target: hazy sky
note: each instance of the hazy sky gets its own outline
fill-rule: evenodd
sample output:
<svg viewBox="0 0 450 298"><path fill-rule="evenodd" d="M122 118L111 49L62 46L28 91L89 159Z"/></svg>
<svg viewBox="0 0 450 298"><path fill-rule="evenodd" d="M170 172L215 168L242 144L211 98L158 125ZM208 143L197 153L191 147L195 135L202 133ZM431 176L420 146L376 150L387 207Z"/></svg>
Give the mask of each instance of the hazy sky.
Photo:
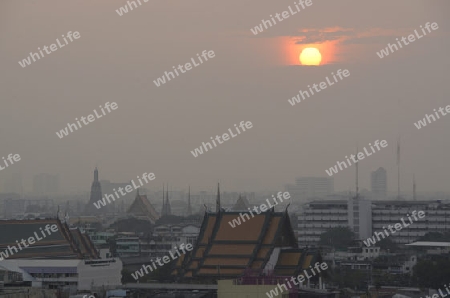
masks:
<svg viewBox="0 0 450 298"><path fill-rule="evenodd" d="M0 180L12 172L22 172L28 190L32 175L40 173L59 173L63 190L89 190L95 165L99 166L100 178L117 182L128 181L145 172L154 172L157 178L147 186L158 190L167 181L175 188L212 189L219 180L223 190L278 190L299 176L326 176L325 170L355 151L356 143L361 148L376 140L387 140L388 147L360 162L361 187L370 188L370 172L381 166L388 170L389 190L396 190L396 138L402 136L402 189L412 189L412 176L415 172L419 191L450 191L449 174L450 164L449 115L418 131L413 124L437 108L449 105L450 27L448 19L450 0L385 0L371 1L349 0L313 0L312 6L255 36L249 30L271 15L285 11L294 1L242 0L215 1L199 0L151 0L121 17L114 11L127 2L119 0L0 0L0 158L14 152L21 155L21 161L0 172ZM286 101L310 84L319 83L337 69L349 69L351 76L293 107ZM188 62L204 50L214 50L215 58L157 88L152 81L174 66ZM189 152L214 136L224 133L242 120L252 121L253 128L196 158ZM440 28L383 59L375 54L398 37L407 36L427 22L437 22ZM118 103L117 110L61 139L54 133L109 101ZM18 63L39 47L48 46L68 31L80 31L81 38L22 69ZM307 43L320 47L326 65L315 67L289 65ZM335 190L354 189L354 169L347 169L335 175Z"/></svg>

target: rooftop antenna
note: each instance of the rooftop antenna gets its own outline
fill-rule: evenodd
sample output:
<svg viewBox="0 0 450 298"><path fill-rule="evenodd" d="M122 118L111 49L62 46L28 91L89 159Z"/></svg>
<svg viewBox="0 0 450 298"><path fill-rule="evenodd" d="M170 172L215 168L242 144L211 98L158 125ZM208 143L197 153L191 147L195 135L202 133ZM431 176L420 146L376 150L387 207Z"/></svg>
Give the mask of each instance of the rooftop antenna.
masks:
<svg viewBox="0 0 450 298"><path fill-rule="evenodd" d="M416 201L416 185L415 178L415 174L413 174L413 200Z"/></svg>
<svg viewBox="0 0 450 298"><path fill-rule="evenodd" d="M356 152L356 156L357 160L355 164L356 170L356 199L360 198L359 197L359 184L358 177L359 179L359 174L358 170L359 168L358 163L359 165L359 160L357 156L358 154L358 146L355 148L357 149Z"/></svg>
<svg viewBox="0 0 450 298"><path fill-rule="evenodd" d="M398 190L397 199L400 200L400 136L398 137L397 146L397 158L398 176Z"/></svg>
<svg viewBox="0 0 450 298"><path fill-rule="evenodd" d="M187 209L188 216L192 215L191 201L190 192L190 187L189 185L188 196L188 211Z"/></svg>

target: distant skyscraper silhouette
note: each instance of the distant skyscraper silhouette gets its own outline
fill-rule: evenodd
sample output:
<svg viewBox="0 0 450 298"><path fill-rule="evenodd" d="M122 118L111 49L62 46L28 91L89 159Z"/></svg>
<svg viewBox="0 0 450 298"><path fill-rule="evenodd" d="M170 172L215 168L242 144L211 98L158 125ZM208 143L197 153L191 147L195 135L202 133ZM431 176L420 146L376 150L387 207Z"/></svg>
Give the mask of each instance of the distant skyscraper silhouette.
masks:
<svg viewBox="0 0 450 298"><path fill-rule="evenodd" d="M374 195L378 198L386 198L387 194L387 177L386 170L381 167L371 173L371 190Z"/></svg>

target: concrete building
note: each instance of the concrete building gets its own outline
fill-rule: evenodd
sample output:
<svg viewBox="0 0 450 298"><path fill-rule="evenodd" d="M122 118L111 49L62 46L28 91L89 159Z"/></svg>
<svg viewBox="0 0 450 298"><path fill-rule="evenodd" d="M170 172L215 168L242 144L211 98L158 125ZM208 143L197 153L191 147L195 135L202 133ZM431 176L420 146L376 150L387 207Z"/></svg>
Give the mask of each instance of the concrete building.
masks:
<svg viewBox="0 0 450 298"><path fill-rule="evenodd" d="M371 190L374 197L374 198L379 199L385 199L387 196L387 177L386 170L381 167L371 173Z"/></svg>
<svg viewBox="0 0 450 298"><path fill-rule="evenodd" d="M379 201L373 202L372 211L372 226L374 231L382 231L383 226L394 225L401 222L402 217L408 224L409 222L407 214L411 216L411 211L425 211L425 218L413 223L389 237L395 242L401 244L405 244L414 242L419 238L430 232L446 232L450 231L450 201Z"/></svg>
<svg viewBox="0 0 450 298"><path fill-rule="evenodd" d="M340 227L349 227L357 236L357 238L366 239L372 234L371 223L371 205L370 201L361 199L351 199L347 200L337 200L315 201L307 204L299 211L298 222L298 240L300 246L317 245L320 239L320 235L330 229Z"/></svg>
<svg viewBox="0 0 450 298"><path fill-rule="evenodd" d="M105 253L101 255L87 235L77 228L70 228L66 222L57 218L41 220L6 220L0 221L0 253L1 265L9 272L14 272L22 274L23 282L29 282L34 287L39 287L47 289L68 289L72 292L79 290L90 290L96 287L113 287L121 285L121 278L122 262L118 259L106 257ZM28 241L28 245L24 245L25 241Z"/></svg>
<svg viewBox="0 0 450 298"><path fill-rule="evenodd" d="M37 287L47 289L71 289L71 292L95 289L96 288L112 288L121 285L121 278L122 262L118 259L110 258L112 259L92 260L68 259L48 259L44 260L32 259L26 259L2 260L2 266L8 270L21 273L25 282L31 282L32 287Z"/></svg>
<svg viewBox="0 0 450 298"><path fill-rule="evenodd" d="M58 175L54 175L43 173L32 176L34 177L33 178L33 193L36 194L42 195L49 194L54 194L58 192L59 190L59 177Z"/></svg>
<svg viewBox="0 0 450 298"><path fill-rule="evenodd" d="M23 195L24 191L23 187L23 183L22 174L20 173L12 172L8 172L3 179L3 186L2 193L14 193L18 194Z"/></svg>
<svg viewBox="0 0 450 298"><path fill-rule="evenodd" d="M391 201L380 200L376 201L372 201L361 199L342 200L314 201L303 206L298 215L298 240L300 246L313 245L317 245L320 239L320 235L324 232L332 228L341 227L349 227L356 235L358 240L365 240L373 235L374 232L381 232L384 227L392 226L402 222L402 218L409 224L408 215L411 217L412 211L423 211L425 215L424 219L415 220L406 227L389 236L395 243L402 244L410 243L430 232L446 232L450 231L450 201L403 201L399 200Z"/></svg>
<svg viewBox="0 0 450 298"><path fill-rule="evenodd" d="M116 251L118 256L123 258L126 257L139 257L140 255L140 244L139 237L135 236L125 236L125 235L116 239Z"/></svg>
<svg viewBox="0 0 450 298"><path fill-rule="evenodd" d="M292 196L297 197L302 200L306 200L316 198L324 198L330 195L334 192L334 177L302 177L296 179L295 185L290 184L286 185L285 190L289 192Z"/></svg>

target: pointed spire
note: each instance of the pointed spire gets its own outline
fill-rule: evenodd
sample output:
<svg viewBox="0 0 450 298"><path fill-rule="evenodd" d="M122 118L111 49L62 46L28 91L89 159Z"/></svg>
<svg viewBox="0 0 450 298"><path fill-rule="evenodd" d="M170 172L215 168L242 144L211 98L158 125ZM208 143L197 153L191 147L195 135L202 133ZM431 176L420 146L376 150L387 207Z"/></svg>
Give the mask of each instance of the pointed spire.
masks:
<svg viewBox="0 0 450 298"><path fill-rule="evenodd" d="M94 174L94 181L97 182L98 182L98 171L97 167L95 167Z"/></svg>
<svg viewBox="0 0 450 298"><path fill-rule="evenodd" d="M140 196L139 192L139 188L137 188L137 192L136 197L139 197Z"/></svg>
<svg viewBox="0 0 450 298"><path fill-rule="evenodd" d="M188 196L188 207L187 214L188 216L192 215L191 201L190 194L190 187L189 185Z"/></svg>
<svg viewBox="0 0 450 298"><path fill-rule="evenodd" d="M358 168L359 160L357 156L358 154L358 147L357 145L356 152L357 162L355 163L356 171L356 199L360 198L359 197L359 175Z"/></svg>
<svg viewBox="0 0 450 298"><path fill-rule="evenodd" d="M171 215L171 208L169 200L169 188L167 183L166 198L165 207L166 211L165 209L165 215Z"/></svg>
<svg viewBox="0 0 450 298"><path fill-rule="evenodd" d="M220 206L221 208L220 199L220 184L218 183L217 193L216 204L216 211L217 213L220 212Z"/></svg>
<svg viewBox="0 0 450 298"><path fill-rule="evenodd" d="M401 153L400 146L400 136L398 137L397 146L397 158L398 176L398 187L397 191L398 191L397 195L397 199L400 200L400 151Z"/></svg>
<svg viewBox="0 0 450 298"><path fill-rule="evenodd" d="M165 199L164 186L164 182L163 185L162 201L163 201L161 212L161 216L164 216L166 212L165 207Z"/></svg>

